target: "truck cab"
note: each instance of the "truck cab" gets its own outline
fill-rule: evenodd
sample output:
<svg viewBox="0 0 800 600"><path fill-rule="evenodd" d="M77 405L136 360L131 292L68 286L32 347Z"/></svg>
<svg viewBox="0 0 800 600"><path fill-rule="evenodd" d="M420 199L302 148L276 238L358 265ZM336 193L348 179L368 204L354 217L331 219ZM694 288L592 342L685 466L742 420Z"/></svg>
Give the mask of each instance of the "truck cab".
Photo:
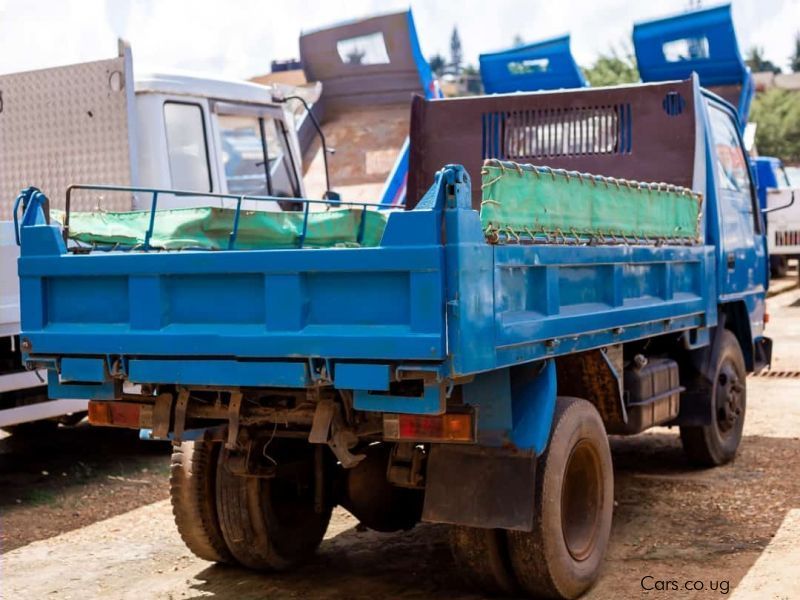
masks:
<svg viewBox="0 0 800 600"><path fill-rule="evenodd" d="M182 74L148 74L135 79L136 145L137 185L232 195L230 199L219 201L220 205L231 204L236 195L295 197L304 197L299 148L292 114L284 105L272 101L271 88L247 82L222 80ZM169 203L174 207L196 204L207 200L180 198ZM260 208L281 209L261 203ZM256 206L250 201L245 206L252 209Z"/></svg>
<svg viewBox="0 0 800 600"><path fill-rule="evenodd" d="M774 157L759 156L751 159L756 174L759 204L762 210L771 212L766 217L767 242L770 259L770 272L772 277L784 277L788 271L788 260L800 258L800 205L795 205L799 190L793 185L781 160Z"/></svg>
<svg viewBox="0 0 800 600"><path fill-rule="evenodd" d="M241 195L271 196L282 200L241 203L244 210L296 210L301 206L290 199L305 196L300 151L292 112L272 97L278 88L186 73L134 74L131 47L120 41L117 58L0 76L0 283L0 429L44 419L58 418L85 410L87 401L73 397L47 400L42 372L26 371L21 363L19 289L16 264L19 253L14 224L15 197L32 181L53 198L50 209L64 209L66 190L73 183L107 183L206 193L212 196L161 196L162 209L195 206L234 206ZM125 211L150 209L151 193L132 194L109 191L83 191L74 195L72 209L81 210Z"/></svg>

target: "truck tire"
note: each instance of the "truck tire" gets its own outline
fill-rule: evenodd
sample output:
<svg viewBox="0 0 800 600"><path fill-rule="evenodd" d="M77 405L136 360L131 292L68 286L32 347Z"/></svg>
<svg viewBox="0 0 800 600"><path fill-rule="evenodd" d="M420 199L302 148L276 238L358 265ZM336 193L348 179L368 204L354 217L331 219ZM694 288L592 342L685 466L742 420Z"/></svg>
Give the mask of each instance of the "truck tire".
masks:
<svg viewBox="0 0 800 600"><path fill-rule="evenodd" d="M715 377L708 388L712 412L712 423L706 426L680 426L680 434L684 451L691 462L697 466L710 467L721 465L730 461L735 457L741 441L746 409L746 369L740 345L735 335L730 330L722 330L722 336L713 371Z"/></svg>
<svg viewBox="0 0 800 600"><path fill-rule="evenodd" d="M784 256L776 255L769 256L770 272L771 278L782 278L786 276L788 271L788 258Z"/></svg>
<svg viewBox="0 0 800 600"><path fill-rule="evenodd" d="M182 539L191 552L200 558L208 561L230 563L234 562L224 540L217 515L215 482L220 445L203 441L179 443L173 446L170 475L170 495L175 523Z"/></svg>
<svg viewBox="0 0 800 600"><path fill-rule="evenodd" d="M491 595L516 595L519 589L513 574L509 558L505 531L498 529L485 529L461 526L452 526L450 530L450 546L456 566L470 584Z"/></svg>
<svg viewBox="0 0 800 600"><path fill-rule="evenodd" d="M601 418L596 408L586 400L568 397L558 397L549 444L543 455L538 459L536 473L534 524L532 532L507 531L510 561L518 583L525 593L537 598L577 598L595 582L602 566L610 535L613 509L613 468L607 435Z"/></svg>
<svg viewBox="0 0 800 600"><path fill-rule="evenodd" d="M270 571L286 570L306 560L312 556L321 542L331 517L332 505L327 503L321 512L315 512L313 485L305 487L305 491L301 490L297 482L288 477L269 478L240 476L230 472L226 466L227 450L223 450L218 464L216 493L219 518L223 536L232 555L242 565L252 569ZM280 440L288 443L296 440ZM303 446L311 447L306 443L302 442Z"/></svg>
<svg viewBox="0 0 800 600"><path fill-rule="evenodd" d="M375 444L360 448L358 452L367 456L358 465L345 471L339 504L359 520L361 524L372 530L382 532L392 532L411 529L421 520L423 494L421 490L398 487L389 483L387 479L387 472L392 448L391 444Z"/></svg>

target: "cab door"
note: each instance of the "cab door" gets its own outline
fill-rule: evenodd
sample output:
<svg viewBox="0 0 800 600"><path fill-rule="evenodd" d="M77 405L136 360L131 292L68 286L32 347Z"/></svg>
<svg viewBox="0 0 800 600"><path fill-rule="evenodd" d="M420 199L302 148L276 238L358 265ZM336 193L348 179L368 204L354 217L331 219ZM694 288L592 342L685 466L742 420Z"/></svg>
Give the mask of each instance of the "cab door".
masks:
<svg viewBox="0 0 800 600"><path fill-rule="evenodd" d="M712 163L721 232L719 267L719 281L721 301L727 302L741 299L745 301L750 317L753 335L759 335L763 327L764 304L762 295L766 287L766 250L761 217L746 155L734 115L729 108L709 98L707 106L712 144Z"/></svg>

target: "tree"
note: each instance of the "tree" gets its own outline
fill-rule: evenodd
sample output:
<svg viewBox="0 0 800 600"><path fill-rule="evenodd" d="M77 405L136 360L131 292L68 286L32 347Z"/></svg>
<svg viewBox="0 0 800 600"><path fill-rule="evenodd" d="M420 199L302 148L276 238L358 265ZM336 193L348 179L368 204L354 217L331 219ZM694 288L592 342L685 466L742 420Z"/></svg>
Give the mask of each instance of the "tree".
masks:
<svg viewBox="0 0 800 600"><path fill-rule="evenodd" d="M591 86L598 87L616 85L627 83L634 83L639 81L639 75L634 56L628 48L621 55L616 49L612 48L606 53L601 53L591 66L583 68L584 75Z"/></svg>
<svg viewBox="0 0 800 600"><path fill-rule="evenodd" d="M457 26L454 26L450 41L451 61L451 65L453 72L457 74L461 72L461 67L463 60L463 52L460 37L458 33Z"/></svg>
<svg viewBox="0 0 800 600"><path fill-rule="evenodd" d="M800 162L800 92L784 89L774 88L757 95L752 105L750 114L751 120L757 123L756 136L756 144L760 154L779 157L785 162L793 163Z"/></svg>
<svg viewBox="0 0 800 600"><path fill-rule="evenodd" d="M754 45L748 52L745 62L753 72L765 72L780 73L781 69L772 62L764 57L764 52L763 48Z"/></svg>
<svg viewBox="0 0 800 600"><path fill-rule="evenodd" d="M436 54L429 59L429 65L431 69L437 76L437 77L441 77L445 70L446 66L446 62L444 58L440 54Z"/></svg>
<svg viewBox="0 0 800 600"><path fill-rule="evenodd" d="M794 49L793 54L789 57L790 65L791 70L796 73L800 72L800 30L795 34L794 45Z"/></svg>

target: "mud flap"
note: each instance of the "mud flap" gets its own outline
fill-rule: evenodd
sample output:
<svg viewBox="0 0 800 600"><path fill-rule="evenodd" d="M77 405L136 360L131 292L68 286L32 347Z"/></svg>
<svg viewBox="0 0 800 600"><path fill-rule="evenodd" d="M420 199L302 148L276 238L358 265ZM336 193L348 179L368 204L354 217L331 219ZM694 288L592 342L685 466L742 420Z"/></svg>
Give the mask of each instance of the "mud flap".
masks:
<svg viewBox="0 0 800 600"><path fill-rule="evenodd" d="M523 531L531 531L533 527L535 470L536 459L533 451L521 452L513 449L441 444L432 446L428 461L425 497L422 517L423 521L461 525L484 528L499 528Z"/></svg>

